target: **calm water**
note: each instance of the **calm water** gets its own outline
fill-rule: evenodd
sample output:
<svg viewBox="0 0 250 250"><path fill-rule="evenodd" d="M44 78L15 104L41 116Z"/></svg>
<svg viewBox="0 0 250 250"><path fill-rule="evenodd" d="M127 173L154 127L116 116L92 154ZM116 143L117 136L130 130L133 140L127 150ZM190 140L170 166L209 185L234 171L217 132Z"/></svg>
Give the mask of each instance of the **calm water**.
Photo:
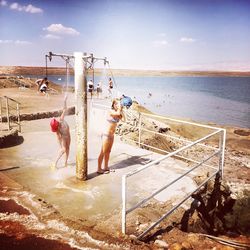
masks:
<svg viewBox="0 0 250 250"><path fill-rule="evenodd" d="M115 94L125 94L130 96L141 104L155 113L170 116L181 118L191 118L192 120L204 122L212 122L217 124L228 125L250 128L250 77L115 77ZM61 84L65 84L65 80L66 76L49 76L49 80ZM107 85L107 78L95 76L95 84L102 79L105 96ZM69 80L69 85L74 85L74 80L72 75ZM153 94L150 97L149 93Z"/></svg>

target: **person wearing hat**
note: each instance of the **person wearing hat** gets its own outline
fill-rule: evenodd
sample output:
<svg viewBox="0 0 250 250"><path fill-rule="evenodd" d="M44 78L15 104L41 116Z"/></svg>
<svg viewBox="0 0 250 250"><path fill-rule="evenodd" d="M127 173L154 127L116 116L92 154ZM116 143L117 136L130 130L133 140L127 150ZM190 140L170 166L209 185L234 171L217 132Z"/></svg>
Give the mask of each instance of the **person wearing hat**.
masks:
<svg viewBox="0 0 250 250"><path fill-rule="evenodd" d="M55 132L57 136L61 149L59 152L58 156L55 163L53 167L57 167L58 162L63 155L65 154L65 162L64 166L67 167L67 163L69 155L70 143L71 139L70 135L70 131L68 123L64 120L64 118L67 108L66 102L67 100L67 96L65 96L64 100L64 104L63 111L59 119L53 118L50 123L51 128L52 132Z"/></svg>

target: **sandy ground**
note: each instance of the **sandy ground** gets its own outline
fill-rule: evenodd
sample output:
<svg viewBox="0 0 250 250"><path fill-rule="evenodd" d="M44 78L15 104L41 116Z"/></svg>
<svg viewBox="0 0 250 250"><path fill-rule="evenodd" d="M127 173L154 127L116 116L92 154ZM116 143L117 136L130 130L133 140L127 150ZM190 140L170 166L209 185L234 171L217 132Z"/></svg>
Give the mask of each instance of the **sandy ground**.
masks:
<svg viewBox="0 0 250 250"><path fill-rule="evenodd" d="M30 196L21 186L5 177L0 176L1 184L0 195L6 199L0 199L0 240L2 249L32 249L31 247L35 241L37 245L36 249L68 249L77 249L80 245L74 245L74 242L79 242L79 237L76 239L72 238L74 234L80 234L79 232L84 229L88 231L93 239L82 242L81 246L97 249L165 249L203 249L235 249L223 247L222 245L197 234L188 234L183 232L172 226L163 227L160 234L150 239L145 243L140 243L133 239L123 238L119 240L115 237L113 238L100 232L91 231L90 228L85 228L79 225L66 222L69 224L61 224L61 228L52 225L50 229L52 233L49 238L44 237L47 229L42 233L38 229L27 225L32 225L32 220L36 222L37 227L43 227L45 222L50 223L63 218L45 201L41 200L36 204L39 208L44 209L40 215L33 211L31 216L31 212L19 205L17 197L29 202ZM224 179L237 190L237 185L249 187L250 181L250 129L225 127L227 132ZM58 88L58 92L45 96L37 92L32 80L31 83L32 88L0 88L0 96L7 96L16 100L21 103L21 113L30 113L55 110L61 109L64 95ZM178 129L172 126L171 130L186 138L193 139L202 136L203 132L198 130L193 130L193 127L178 127ZM68 226L72 229L72 234L67 235L68 239L72 239L70 244L66 243L62 240L55 240L51 235L56 234L63 234L63 228ZM38 131L47 130L42 126L33 127L28 125L22 129L25 131ZM70 92L68 100L68 106L74 106L74 95ZM235 240L249 243L249 239L245 236L236 236ZM15 220L15 216L21 216L25 222L21 223ZM7 180L9 186L8 190L2 188ZM172 221L178 221L178 213L173 217ZM167 246L163 246L161 241L167 242ZM137 107L139 110L143 107Z"/></svg>

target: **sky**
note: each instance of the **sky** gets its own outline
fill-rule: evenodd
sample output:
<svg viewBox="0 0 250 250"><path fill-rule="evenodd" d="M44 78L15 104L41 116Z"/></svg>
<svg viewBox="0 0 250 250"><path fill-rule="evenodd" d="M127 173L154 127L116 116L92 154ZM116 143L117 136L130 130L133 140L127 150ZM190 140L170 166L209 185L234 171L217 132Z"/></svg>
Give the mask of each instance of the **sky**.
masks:
<svg viewBox="0 0 250 250"><path fill-rule="evenodd" d="M22 1L0 0L0 66L45 66L45 56L49 51L59 54L68 54L73 55L74 52L81 52L92 53L97 57L107 57L110 63L111 68L122 69L167 70L205 70L250 71L250 0L67 0L32 0ZM58 58L52 60L49 66L59 66L64 65L64 61Z"/></svg>

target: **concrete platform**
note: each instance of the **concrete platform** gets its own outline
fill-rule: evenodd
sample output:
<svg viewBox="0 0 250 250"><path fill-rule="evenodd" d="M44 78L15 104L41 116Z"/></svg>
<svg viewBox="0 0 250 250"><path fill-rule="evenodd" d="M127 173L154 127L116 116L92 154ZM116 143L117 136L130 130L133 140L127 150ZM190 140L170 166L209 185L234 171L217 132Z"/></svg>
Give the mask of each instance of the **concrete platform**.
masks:
<svg viewBox="0 0 250 250"><path fill-rule="evenodd" d="M54 161L58 153L59 147L55 134L50 132L49 125L50 119L27 121L23 122L22 131L22 135L24 139L23 143L14 147L6 148L0 150L0 171L9 177L26 188L26 189L42 198L52 205L64 216L71 219L80 219L89 223L104 219L121 212L121 183L122 175L139 167L161 156L159 155L127 144L116 137L111 154L110 163L110 167L115 171L108 174L99 175L96 173L97 167L97 159L101 145L100 130L102 126L103 111L94 110L90 116L90 122L88 140L88 181L78 181L75 176L75 154L76 150L75 141L75 123L74 116L70 116L66 117L71 129L72 140L69 161L69 165L66 169L62 167L63 161L59 164L59 168L55 170L51 170L51 165ZM170 182L179 176L187 167L185 163L171 158L160 164L151 167L128 180L128 207L138 202L149 194ZM160 193L155 198L158 202L172 201L174 202L178 197L182 197L195 188L195 184L191 177L185 177L176 185Z"/></svg>

